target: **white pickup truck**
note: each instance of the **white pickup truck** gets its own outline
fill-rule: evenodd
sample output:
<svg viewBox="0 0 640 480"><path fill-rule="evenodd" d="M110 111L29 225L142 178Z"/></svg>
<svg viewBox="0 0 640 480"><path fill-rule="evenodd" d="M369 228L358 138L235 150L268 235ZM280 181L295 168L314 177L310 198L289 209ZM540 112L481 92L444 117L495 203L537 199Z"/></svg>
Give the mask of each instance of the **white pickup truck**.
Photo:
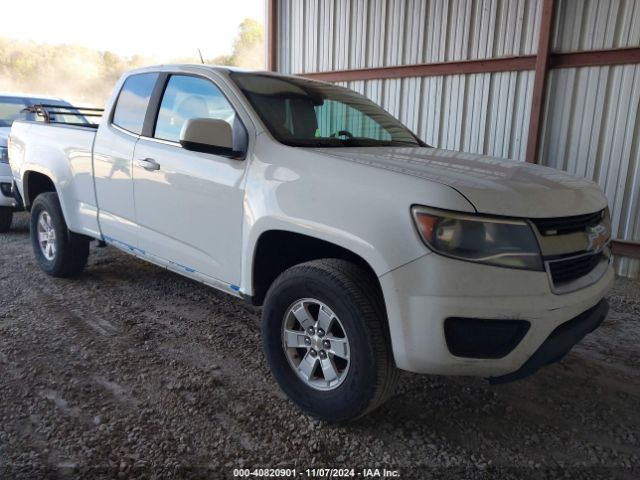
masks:
<svg viewBox="0 0 640 480"><path fill-rule="evenodd" d="M426 145L397 120L360 94L337 86L296 77L205 66L180 65L141 69L126 73L117 85L98 128L15 121L10 136L10 162L18 193L31 214L31 236L36 259L47 274L64 277L80 274L86 264L91 240L103 241L138 257L263 306L262 333L266 358L279 385L305 412L330 422L346 422L373 410L391 394L400 369L429 374L482 376L496 383L519 379L558 359L604 320L608 308L605 296L614 278L610 248L610 217L605 196L595 184L549 168L478 155L435 149Z"/></svg>

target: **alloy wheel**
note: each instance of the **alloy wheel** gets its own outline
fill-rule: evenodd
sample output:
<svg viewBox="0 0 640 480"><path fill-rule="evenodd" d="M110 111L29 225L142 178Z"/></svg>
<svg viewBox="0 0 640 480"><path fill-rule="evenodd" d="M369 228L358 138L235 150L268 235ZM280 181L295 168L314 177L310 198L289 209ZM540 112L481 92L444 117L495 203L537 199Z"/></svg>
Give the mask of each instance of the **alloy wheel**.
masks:
<svg viewBox="0 0 640 480"><path fill-rule="evenodd" d="M57 247L55 230L53 226L50 214L46 211L42 211L39 215L37 224L38 242L41 250L45 258L49 261L53 261L55 258Z"/></svg>
<svg viewBox="0 0 640 480"><path fill-rule="evenodd" d="M315 389L324 391L333 390L340 386L346 377L350 366L350 353L349 342L344 328L339 319L329 307L319 300L308 298L297 301L291 305L285 314L283 321L282 336L282 344L290 366L302 381L307 385Z"/></svg>

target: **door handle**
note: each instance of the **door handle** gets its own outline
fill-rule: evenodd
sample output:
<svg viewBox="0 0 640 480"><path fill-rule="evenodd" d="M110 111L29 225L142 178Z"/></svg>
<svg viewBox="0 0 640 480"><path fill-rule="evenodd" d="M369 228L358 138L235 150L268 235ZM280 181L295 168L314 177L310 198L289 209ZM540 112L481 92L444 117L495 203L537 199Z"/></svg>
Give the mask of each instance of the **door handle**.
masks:
<svg viewBox="0 0 640 480"><path fill-rule="evenodd" d="M160 170L160 164L155 161L154 159L150 158L143 158L145 159L140 159L136 160L136 164L146 170L151 171L155 171Z"/></svg>

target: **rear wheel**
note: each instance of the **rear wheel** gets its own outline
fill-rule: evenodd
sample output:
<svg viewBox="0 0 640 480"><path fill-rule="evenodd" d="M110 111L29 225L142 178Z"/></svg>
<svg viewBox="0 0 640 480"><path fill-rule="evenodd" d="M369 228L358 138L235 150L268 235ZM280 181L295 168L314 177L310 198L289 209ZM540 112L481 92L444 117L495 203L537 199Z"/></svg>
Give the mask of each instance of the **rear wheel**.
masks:
<svg viewBox="0 0 640 480"><path fill-rule="evenodd" d="M386 318L379 290L370 275L357 265L339 259L325 259L305 263L292 267L279 276L269 290L265 303L262 326L265 352L272 371L280 386L294 402L310 415L332 423L346 422L366 414L381 405L393 391L399 373L394 365L386 325Z"/></svg>
<svg viewBox="0 0 640 480"><path fill-rule="evenodd" d="M33 250L39 266L48 274L55 277L71 277L80 274L85 267L89 253L89 238L69 231L62 213L57 194L52 192L48 192L39 195L33 203L31 211L31 227L30 231Z"/></svg>
<svg viewBox="0 0 640 480"><path fill-rule="evenodd" d="M9 231L12 223L13 215L13 209L6 207L0 207L0 233Z"/></svg>

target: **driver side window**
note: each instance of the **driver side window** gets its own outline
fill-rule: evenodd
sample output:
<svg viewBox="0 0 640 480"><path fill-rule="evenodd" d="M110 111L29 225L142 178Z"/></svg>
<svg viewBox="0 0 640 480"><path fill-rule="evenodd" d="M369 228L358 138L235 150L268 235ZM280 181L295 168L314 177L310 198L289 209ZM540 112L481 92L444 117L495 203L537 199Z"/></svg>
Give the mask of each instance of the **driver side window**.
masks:
<svg viewBox="0 0 640 480"><path fill-rule="evenodd" d="M188 119L197 118L209 118L223 120L233 126L235 115L233 108L217 87L210 81L203 78L183 75L172 75L169 80L162 98L154 133L154 138L178 142L183 125Z"/></svg>

